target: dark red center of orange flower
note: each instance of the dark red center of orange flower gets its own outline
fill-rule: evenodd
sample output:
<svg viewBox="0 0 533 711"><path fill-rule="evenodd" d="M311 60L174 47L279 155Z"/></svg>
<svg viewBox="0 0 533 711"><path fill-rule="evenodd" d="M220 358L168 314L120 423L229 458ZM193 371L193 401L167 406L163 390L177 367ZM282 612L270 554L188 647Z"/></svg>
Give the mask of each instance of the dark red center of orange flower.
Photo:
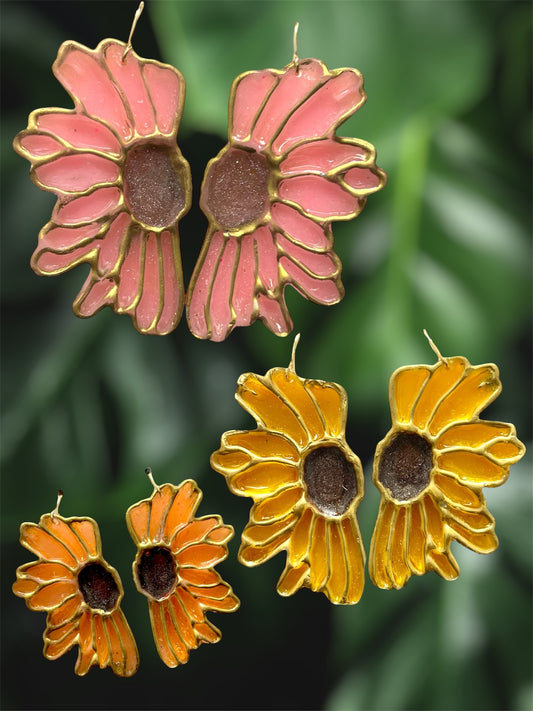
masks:
<svg viewBox="0 0 533 711"><path fill-rule="evenodd" d="M148 143L132 147L127 153L123 173L124 195L126 203L133 217L149 227L159 228L171 226L185 207L186 199L185 187L187 178L185 165L176 148L171 146Z"/></svg>
<svg viewBox="0 0 533 711"><path fill-rule="evenodd" d="M158 600L162 599L172 591L175 585L177 578L177 573L176 564L173 555L167 548L161 547L153 547L143 551L137 564L137 575L140 587L146 595Z"/></svg>
<svg viewBox="0 0 533 711"><path fill-rule="evenodd" d="M91 608L102 610L106 612L113 610L120 595L119 588L113 574L100 563L93 562L86 565L78 572L78 585L85 601Z"/></svg>
<svg viewBox="0 0 533 711"><path fill-rule="evenodd" d="M303 466L305 483L307 488L307 499L322 513L328 515L341 515L347 510L357 493L357 480L354 464L348 460L342 450L334 446L322 446L312 450L306 455Z"/></svg>
<svg viewBox="0 0 533 711"><path fill-rule="evenodd" d="M390 492L397 501L406 501L416 497L421 491L427 487L433 466L433 456L431 444L420 434L403 432L396 435L388 446L382 452L378 470L378 479Z"/></svg>
<svg viewBox="0 0 533 711"><path fill-rule="evenodd" d="M206 174L202 191L201 205L224 230L238 229L249 223L253 223L267 214L269 207L269 199L268 184L271 171L266 157L258 153L230 147L223 155L212 162Z"/></svg>

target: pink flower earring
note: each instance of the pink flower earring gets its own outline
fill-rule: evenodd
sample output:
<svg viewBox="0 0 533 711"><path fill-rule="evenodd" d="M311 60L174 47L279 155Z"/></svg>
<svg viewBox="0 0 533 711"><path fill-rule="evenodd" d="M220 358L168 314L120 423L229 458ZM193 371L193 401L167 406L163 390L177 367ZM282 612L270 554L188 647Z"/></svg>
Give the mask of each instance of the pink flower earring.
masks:
<svg viewBox="0 0 533 711"><path fill-rule="evenodd" d="M372 145L362 140L336 137L335 129L364 104L363 78L356 69L329 70L321 61L314 59L299 60L296 51L297 24L294 36L294 54L292 62L282 70L269 69L242 73L233 83L230 94L228 143L208 165L202 186L200 204L209 221L209 228L188 289L187 300L187 317L190 330L198 338L223 341L236 326L248 326L259 317L274 334L285 336L292 330L292 322L285 303L284 290L287 283L313 302L329 305L341 300L344 292L340 277L341 262L333 250L332 220L350 220L361 212L369 194L383 188L387 175L375 165L376 151Z"/></svg>
<svg viewBox="0 0 533 711"><path fill-rule="evenodd" d="M56 194L58 198L50 220L40 232L38 245L31 259L32 268L39 275L58 275L81 263L89 263L90 273L73 305L76 316L89 317L108 304L117 313L129 313L138 332L161 335L170 333L179 323L184 303L184 289L177 222L189 209L191 201L191 179L189 166L175 143L183 106L186 83L179 71L168 65L140 58L131 48L131 38L143 6L141 2L135 17L127 44L113 39L103 40L94 51L72 41L63 43L53 66L53 73L74 100L73 110L50 108L32 111L27 129L18 134L14 141L15 151L32 162L31 177L38 187Z"/></svg>

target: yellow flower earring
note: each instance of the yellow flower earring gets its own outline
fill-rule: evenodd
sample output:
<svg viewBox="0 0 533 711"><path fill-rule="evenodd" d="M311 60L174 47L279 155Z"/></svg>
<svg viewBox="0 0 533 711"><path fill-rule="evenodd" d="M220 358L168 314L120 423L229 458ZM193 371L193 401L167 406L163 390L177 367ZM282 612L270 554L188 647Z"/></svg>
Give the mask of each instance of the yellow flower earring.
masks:
<svg viewBox="0 0 533 711"><path fill-rule="evenodd" d="M364 494L364 482L360 460L349 448L345 439L347 397L343 388L334 383L300 378L295 371L295 351L299 336L295 340L289 368L272 368L263 377L249 372L239 378L236 399L257 421L257 429L227 432L222 436L221 447L211 457L211 466L226 477L229 489L238 496L250 496L254 501L238 555L240 562L248 566L257 566L285 549L287 555L286 565L277 585L278 594L285 596L292 595L302 586L324 593L332 603L353 604L358 602L363 592L365 556L355 511Z"/></svg>
<svg viewBox="0 0 533 711"><path fill-rule="evenodd" d="M389 394L393 427L377 446L372 479L382 495L370 549L369 571L372 582L380 588L402 588L412 574L421 575L432 569L448 581L457 578L460 569L449 547L454 540L479 553L490 553L498 547L494 520L487 508L481 487L497 487L507 479L510 466L523 456L526 448L517 438L513 424L481 420L478 414L497 397L501 390L498 368L493 363L473 367L465 357L443 358L425 331L438 360L434 366L420 365L400 368L391 375Z"/></svg>

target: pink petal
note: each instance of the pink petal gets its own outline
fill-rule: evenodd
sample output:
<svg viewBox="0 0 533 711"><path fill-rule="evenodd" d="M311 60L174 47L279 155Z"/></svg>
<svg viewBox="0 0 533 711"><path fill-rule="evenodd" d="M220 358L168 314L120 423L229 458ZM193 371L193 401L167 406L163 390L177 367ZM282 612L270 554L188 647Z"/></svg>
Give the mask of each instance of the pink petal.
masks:
<svg viewBox="0 0 533 711"><path fill-rule="evenodd" d="M209 318L211 329L210 339L216 342L223 341L233 328L233 314L231 308L231 300L235 267L238 258L237 249L237 238L230 237L226 240L222 254L217 263L215 276L209 302Z"/></svg>
<svg viewBox="0 0 533 711"><path fill-rule="evenodd" d="M292 285L305 296L313 301L327 305L336 303L342 298L343 294L335 282L330 279L318 279L310 276L292 262L287 257L281 257L280 263L290 276Z"/></svg>
<svg viewBox="0 0 533 711"><path fill-rule="evenodd" d="M304 267L317 277L332 277L339 273L341 268L340 262L337 262L331 253L323 253L305 249L291 242L281 235L277 233L276 240L279 246L287 256L299 266Z"/></svg>
<svg viewBox="0 0 533 711"><path fill-rule="evenodd" d="M62 273L72 268L80 263L90 261L96 253L97 248L92 240L90 242L72 251L65 253L58 253L47 250L42 251L39 247L34 253L31 260L31 265L33 269L37 274L46 275L54 275Z"/></svg>
<svg viewBox="0 0 533 711"><path fill-rule="evenodd" d="M294 208L279 202L273 205L271 209L271 214L277 231L281 230L293 240L298 242L307 248L322 251L329 250L332 244L331 233L322 226L303 215Z"/></svg>
<svg viewBox="0 0 533 711"><path fill-rule="evenodd" d="M275 155L281 155L289 150L296 144L314 137L324 137L330 134L336 127L357 110L364 101L365 97L362 86L362 77L356 69L348 69L328 80L303 103L290 117L273 143L272 148Z"/></svg>
<svg viewBox="0 0 533 711"><path fill-rule="evenodd" d="M293 325L289 315L282 296L280 297L280 301L270 298L264 294L259 293L257 298L258 304L258 316L273 333L277 335L287 335L292 329Z"/></svg>
<svg viewBox="0 0 533 711"><path fill-rule="evenodd" d="M239 260L236 272L233 293L232 305L236 315L235 326L247 326L251 324L254 309L256 278L256 261L254 240L253 235L246 235L241 238Z"/></svg>
<svg viewBox="0 0 533 711"><path fill-rule="evenodd" d="M58 227L44 228L40 237L38 249L45 249L63 253L79 247L89 241L94 241L94 237L102 230L102 226L99 222L72 228Z"/></svg>
<svg viewBox="0 0 533 711"><path fill-rule="evenodd" d="M61 47L53 67L54 74L71 95L77 104L82 103L86 113L102 120L113 128L123 140L130 140L133 136L133 128L128 117L119 93L107 71L102 67L103 59L102 55L106 45L102 42L96 50L92 50L72 42L65 42Z"/></svg>
<svg viewBox="0 0 533 711"><path fill-rule="evenodd" d="M29 156L29 160L38 160L46 156L51 156L65 151L64 150L63 144L48 136L30 133L29 134L23 135L19 138L19 144Z"/></svg>
<svg viewBox="0 0 533 711"><path fill-rule="evenodd" d="M117 298L117 305L120 310L129 310L138 297L142 278L142 249L144 234L142 231L137 231L131 237L126 256L120 270L118 291Z"/></svg>
<svg viewBox="0 0 533 711"><path fill-rule="evenodd" d="M121 144L116 137L104 124L85 115L70 111L55 110L42 113L37 112L36 123L39 130L48 132L61 139L75 148L96 150L112 154L118 157L122 152Z"/></svg>
<svg viewBox="0 0 533 711"><path fill-rule="evenodd" d="M349 165L362 162L368 159L370 151L361 145L354 143L342 142L337 139L327 139L315 141L298 146L292 150L279 166L283 175L287 176L309 172L316 172L324 174Z"/></svg>
<svg viewBox="0 0 533 711"><path fill-rule="evenodd" d="M114 218L104 238L102 239L98 258L97 269L98 273L104 276L115 270L121 255L124 242L128 234L128 230L132 221L128 213L123 212Z"/></svg>
<svg viewBox="0 0 533 711"><path fill-rule="evenodd" d="M116 182L119 176L119 168L117 164L102 157L90 154L76 154L58 158L35 168L35 176L44 189L60 192L73 193L82 192L97 184Z"/></svg>
<svg viewBox="0 0 533 711"><path fill-rule="evenodd" d="M94 277L91 272L74 303L74 309L77 314L82 317L90 317L106 305L113 305L116 293L116 283L111 279L105 279L93 281Z"/></svg>
<svg viewBox="0 0 533 711"><path fill-rule="evenodd" d="M254 234L258 261L258 273L259 279L267 294L271 295L279 289L279 282L278 259L276 244L269 227L264 226L257 229Z"/></svg>
<svg viewBox="0 0 533 711"><path fill-rule="evenodd" d="M188 292L187 318L189 327L194 336L205 339L209 337L209 329L207 321L207 303L210 297L211 286L216 273L217 263L224 245L223 233L219 231L213 233L209 232L206 236L204 246L189 285Z"/></svg>
<svg viewBox="0 0 533 711"><path fill-rule="evenodd" d="M124 103L133 119L134 128L139 135L145 136L155 132L155 120L154 111L141 71L141 67L144 62L140 61L133 51L128 52L123 62L124 46L120 44L110 44L105 47L104 58L105 64L114 82L120 89Z"/></svg>
<svg viewBox="0 0 533 711"><path fill-rule="evenodd" d="M339 219L346 217L352 217L359 212L359 200L339 185L325 178L313 175L290 178L280 181L278 192L280 198L300 205L305 212L318 218L326 220Z"/></svg>
<svg viewBox="0 0 533 711"><path fill-rule="evenodd" d="M52 220L58 224L71 225L94 221L111 214L116 211L120 203L122 194L119 188L115 187L110 187L106 188L101 188L88 195L72 199L65 203L58 202L55 207L52 216Z"/></svg>
<svg viewBox="0 0 533 711"><path fill-rule="evenodd" d="M182 269L178 234L167 230L160 234L160 245L163 270L163 306L161 314L156 326L156 332L161 335L167 334L174 330L178 324L181 316L184 300L184 291Z"/></svg>
<svg viewBox="0 0 533 711"><path fill-rule="evenodd" d="M173 68L168 65L158 66L147 62L143 67L143 74L155 111L157 127L160 132L166 135L176 134L183 109L184 92L185 88L182 76Z"/></svg>
<svg viewBox="0 0 533 711"><path fill-rule="evenodd" d="M162 299L161 280L162 273L159 257L159 253L156 234L151 232L144 239L145 246L144 261L144 268L141 297L135 311L135 317L136 327L142 332L149 332L153 330L159 311Z"/></svg>
<svg viewBox="0 0 533 711"><path fill-rule="evenodd" d="M241 75L235 82L236 88L230 121L230 134L234 140L243 143L250 139L250 135L256 115L266 97L278 80L277 75L267 70Z"/></svg>
<svg viewBox="0 0 533 711"><path fill-rule="evenodd" d="M344 182L354 189L363 192L364 194L378 190L382 184L382 180L375 168L366 168L354 167L345 174L344 178Z"/></svg>
<svg viewBox="0 0 533 711"><path fill-rule="evenodd" d="M253 128L251 145L259 150L270 144L282 125L286 122L292 111L312 92L322 83L326 68L322 63L316 60L307 60L300 63L298 73L295 67L291 67L282 74L279 82L267 101Z"/></svg>

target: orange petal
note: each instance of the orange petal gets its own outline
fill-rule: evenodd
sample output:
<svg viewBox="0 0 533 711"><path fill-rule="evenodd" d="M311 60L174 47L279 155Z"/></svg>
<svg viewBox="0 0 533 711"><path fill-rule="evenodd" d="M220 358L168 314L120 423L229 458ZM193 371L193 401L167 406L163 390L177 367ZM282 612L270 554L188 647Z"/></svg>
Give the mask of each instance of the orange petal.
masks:
<svg viewBox="0 0 533 711"><path fill-rule="evenodd" d="M295 593L304 583L309 571L309 565L305 562L296 567L292 567L289 562L279 579L277 585L277 590L280 595L285 596L289 596Z"/></svg>
<svg viewBox="0 0 533 711"><path fill-rule="evenodd" d="M192 545L177 553L176 558L178 565L189 566L200 568L208 568L213 566L225 559L228 554L227 548L221 546L204 543Z"/></svg>
<svg viewBox="0 0 533 711"><path fill-rule="evenodd" d="M425 556L426 550L426 534L422 511L419 503L415 502L410 507L410 520L408 521L409 539L407 553L407 561L412 572L416 574L424 574L426 570Z"/></svg>
<svg viewBox="0 0 533 711"><path fill-rule="evenodd" d="M392 528L389 546L388 572L393 585L397 589L402 588L411 576L411 572L406 562L406 550L408 543L406 527L407 515L410 505L406 505L397 508L391 524Z"/></svg>
<svg viewBox="0 0 533 711"><path fill-rule="evenodd" d="M221 638L221 634L219 630L206 619L205 622L196 624L194 629L201 640L206 642L213 643L218 642Z"/></svg>
<svg viewBox="0 0 533 711"><path fill-rule="evenodd" d="M50 629L48 625L45 634L45 641L53 642L57 642L62 640L73 631L75 631L77 635L79 625L77 620L74 620L67 623L58 627Z"/></svg>
<svg viewBox="0 0 533 711"><path fill-rule="evenodd" d="M492 553L498 546L498 540L496 536L493 532L479 533L474 533L454 521L450 520L446 523L453 532L454 537L464 545L474 551L480 553Z"/></svg>
<svg viewBox="0 0 533 711"><path fill-rule="evenodd" d="M84 518L71 520L70 523L72 529L82 542L90 557L97 557L101 554L100 539L95 522L92 519Z"/></svg>
<svg viewBox="0 0 533 711"><path fill-rule="evenodd" d="M180 486L171 505L167 515L166 520L164 535L165 540L169 542L179 526L189 522L193 517L200 503L202 496L201 492L194 481L190 480L185 480Z"/></svg>
<svg viewBox="0 0 533 711"><path fill-rule="evenodd" d="M175 487L169 484L165 484L155 491L151 499L150 517L148 535L149 539L155 543L160 541L164 538L166 520L169 509L174 497Z"/></svg>
<svg viewBox="0 0 533 711"><path fill-rule="evenodd" d="M205 616L201 607L195 597L188 593L186 589L180 586L176 589L176 593L179 597L190 618L196 622L203 622Z"/></svg>
<svg viewBox="0 0 533 711"><path fill-rule="evenodd" d="M495 443L487 449L487 454L488 454L499 461L503 464L507 463L509 464L517 461L525 454L525 446L519 441L515 439L511 441L499 441Z"/></svg>
<svg viewBox="0 0 533 711"><path fill-rule="evenodd" d="M39 582L50 582L54 580L74 580L73 573L66 567L58 563L54 563L32 562L19 567L17 570L17 575L26 577Z"/></svg>
<svg viewBox="0 0 533 711"><path fill-rule="evenodd" d="M281 493L263 500L252 507L251 515L251 519L257 523L270 522L275 521L285 516L293 510L302 497L303 492L300 486L284 489Z"/></svg>
<svg viewBox="0 0 533 711"><path fill-rule="evenodd" d="M247 451L254 457L258 459L275 458L284 459L295 462L299 461L300 455L298 450L292 442L283 435L275 432L261 430L257 430L229 432L223 435L222 440L223 447L238 447Z"/></svg>
<svg viewBox="0 0 533 711"><path fill-rule="evenodd" d="M102 669L109 665L112 657L110 651L107 637L103 622L102 616L94 613L93 618L93 627L94 641L99 667ZM121 647L118 645L119 651Z"/></svg>
<svg viewBox="0 0 533 711"><path fill-rule="evenodd" d="M443 449L451 447L459 447L475 449L484 445L497 437L504 437L509 436L514 428L508 424L496 422L481 421L452 425L439 436L435 445L437 449Z"/></svg>
<svg viewBox="0 0 533 711"><path fill-rule="evenodd" d="M281 368L277 368L270 371L271 382L276 386L281 396L291 407L298 415L307 432L307 436L309 440L316 440L324 437L324 425L321 418L314 401L309 394L304 386L304 381L288 369Z"/></svg>
<svg viewBox="0 0 533 711"><path fill-rule="evenodd" d="M239 600L234 595L230 594L222 599L218 599L199 597L198 600L204 608L214 610L220 612L232 612L238 609L240 605Z"/></svg>
<svg viewBox="0 0 533 711"><path fill-rule="evenodd" d="M401 368L395 371L391 377L389 389L389 398L391 405L391 413L394 422L403 423L410 423L413 407L419 395L421 389L429 377L431 370L428 366L410 366L405 368Z"/></svg>
<svg viewBox="0 0 533 711"><path fill-rule="evenodd" d="M211 467L217 471L222 473L231 472L231 470L237 470L251 463L251 457L247 454L238 450L230 450L220 449L212 454L210 459Z"/></svg>
<svg viewBox="0 0 533 711"><path fill-rule="evenodd" d="M189 584L199 586L209 586L218 585L222 580L221 576L216 571L212 569L183 568L179 572L180 579L186 584Z"/></svg>
<svg viewBox="0 0 533 711"><path fill-rule="evenodd" d="M205 541L220 544L225 543L231 539L234 534L234 530L232 526L219 525L214 529L207 535Z"/></svg>
<svg viewBox="0 0 533 711"><path fill-rule="evenodd" d="M329 546L330 572L326 587L327 596L330 601L336 604L341 603L345 601L345 595L348 582L347 563L343 543L343 539L340 532L340 524L335 521L328 522L329 533L328 538Z"/></svg>
<svg viewBox="0 0 533 711"><path fill-rule="evenodd" d="M184 547L188 544L195 541L201 541L206 535L210 531L217 526L220 520L216 517L204 517L192 521L181 528L172 540L172 550L177 551Z"/></svg>
<svg viewBox="0 0 533 711"><path fill-rule="evenodd" d="M21 524L21 543L39 557L45 560L61 562L70 567L74 568L78 565L76 559L72 554L62 543L37 525L32 523Z"/></svg>
<svg viewBox="0 0 533 711"><path fill-rule="evenodd" d="M80 617L79 628L79 651L75 669L75 673L80 676L85 675L96 661L96 653L93 647L93 637L92 614L87 611Z"/></svg>
<svg viewBox="0 0 533 711"><path fill-rule="evenodd" d="M494 519L487 511L483 512L474 512L462 511L451 506L448 506L445 513L453 518L452 519L472 532L485 532L493 529L495 524Z"/></svg>
<svg viewBox="0 0 533 711"><path fill-rule="evenodd" d="M116 630L120 643L120 650L112 640L111 646L112 654L114 664L122 656L122 661L118 667L113 666L113 671L117 674L127 677L131 676L137 671L139 664L139 657L136 643L130 628L121 610L117 609L111 616L105 618L109 638L112 639L112 635L109 631L112 624Z"/></svg>
<svg viewBox="0 0 533 711"><path fill-rule="evenodd" d="M328 577L328 545L326 525L325 519L321 516L315 516L315 523L311 535L311 544L309 556L311 589L315 591L319 590L325 583Z"/></svg>
<svg viewBox="0 0 533 711"><path fill-rule="evenodd" d="M314 517L311 508L307 507L303 512L298 522L295 526L289 542L288 556L288 560L291 566L295 566L303 559L307 557L309 551L310 537L310 533Z"/></svg>
<svg viewBox="0 0 533 711"><path fill-rule="evenodd" d="M275 555L281 550L286 547L286 542L290 539L291 531L289 530L281 534L278 538L263 546L245 545L241 545L238 555L238 559L242 564L251 566L261 564Z"/></svg>
<svg viewBox="0 0 533 711"><path fill-rule="evenodd" d="M282 519L273 523L258 525L248 524L243 531L242 538L246 543L263 545L269 542L281 532L294 527L295 522L299 520L299 516L295 514L290 514Z"/></svg>
<svg viewBox="0 0 533 711"><path fill-rule="evenodd" d="M48 614L48 629L63 625L77 616L82 603L82 599L81 594L68 599L55 609Z"/></svg>
<svg viewBox="0 0 533 711"><path fill-rule="evenodd" d="M429 550L427 555L429 566L445 579L448 580L453 580L457 578L459 574L459 568L455 559L450 551L442 552L442 553L435 550Z"/></svg>
<svg viewBox="0 0 533 711"><path fill-rule="evenodd" d="M126 517L129 530L132 537L136 543L148 541L148 526L150 511L150 505L148 500L143 500L140 503L129 508L126 514Z"/></svg>
<svg viewBox="0 0 533 711"><path fill-rule="evenodd" d="M461 484L454 478L443 474L439 472L434 472L434 481L448 502L452 503L453 505L468 508L472 510L478 510L482 508L484 504L484 500L480 494L479 495L471 489Z"/></svg>
<svg viewBox="0 0 533 711"><path fill-rule="evenodd" d="M77 535L71 528L69 520L65 520L57 515L49 515L41 517L40 525L64 544L65 546L79 562L85 562L88 558L88 552ZM85 522L96 527L96 523L87 518Z"/></svg>
<svg viewBox="0 0 533 711"><path fill-rule="evenodd" d="M296 483L299 479L299 474L298 469L294 465L280 462L260 462L237 474L229 482L230 489L238 495L254 497L262 497L277 493L280 489Z"/></svg>
<svg viewBox="0 0 533 711"><path fill-rule="evenodd" d="M38 591L34 593L32 597L27 600L28 608L35 610L50 610L63 602L66 598L78 593L78 587L76 581L64 581L54 582L44 586Z"/></svg>
<svg viewBox="0 0 533 711"><path fill-rule="evenodd" d="M191 620L181 602L180 597L174 594L169 597L169 606L174 622L176 629L179 630L179 635L183 642L189 649L196 648L198 644Z"/></svg>
<svg viewBox="0 0 533 711"><path fill-rule="evenodd" d="M222 580L219 584L210 586L195 586L191 584L187 584L187 590L193 595L197 597L210 598L220 600L227 596L231 590L230 586Z"/></svg>
<svg viewBox="0 0 533 711"><path fill-rule="evenodd" d="M496 464L483 455L465 450L453 450L455 451L444 452L437 457L437 466L441 469L456 475L460 480L476 486L496 486L500 485L507 479L509 472L508 467L502 467Z"/></svg>
<svg viewBox="0 0 533 711"><path fill-rule="evenodd" d="M433 499L430 495L426 495L422 501L422 506L425 516L427 533L433 544L431 547L435 548L440 551L444 550L445 540L443 522L439 508Z"/></svg>
<svg viewBox="0 0 533 711"><path fill-rule="evenodd" d="M457 357L459 358L450 358L445 361L438 364L433 371L424 386L421 392L412 414L412 423L420 429L424 430L434 413L439 404L457 384L462 378L469 363L465 358Z"/></svg>
<svg viewBox="0 0 533 711"><path fill-rule="evenodd" d="M332 437L344 436L346 423L347 403L347 398L345 390L340 386L334 383L329 383L317 380L308 380L305 387L315 400L324 421L324 426L327 434Z"/></svg>
<svg viewBox="0 0 533 711"><path fill-rule="evenodd" d="M342 519L340 531L344 541L345 556L348 563L348 577L346 593L344 602L347 604L354 604L358 602L362 595L365 581L364 571L365 555L357 520L353 517Z"/></svg>
<svg viewBox="0 0 533 711"><path fill-rule="evenodd" d="M36 581L25 579L17 579L13 585L12 588L14 594L20 597L26 597L31 595L40 587L38 582Z"/></svg>
<svg viewBox="0 0 533 711"><path fill-rule="evenodd" d="M77 627L74 629L69 629L67 633L61 637L61 639L46 641L43 652L45 657L50 660L55 660L71 649L76 642L78 637L78 632Z"/></svg>
<svg viewBox="0 0 533 711"><path fill-rule="evenodd" d="M167 625L167 619L165 615L165 601L161 602L149 601L150 616L152 624L152 630L155 644L160 657L168 667L173 668L177 666L181 662L180 657L184 658L187 653L186 647L180 639L170 619L170 630Z"/></svg>
<svg viewBox="0 0 533 711"><path fill-rule="evenodd" d="M261 427L278 432L287 436L298 445L305 445L308 441L307 434L295 414L282 399L269 387L269 373L263 379L252 373L242 375L239 379L236 398L243 408L253 416Z"/></svg>
<svg viewBox="0 0 533 711"><path fill-rule="evenodd" d="M429 432L434 436L440 432L448 425L454 422L468 421L486 407L498 394L502 390L496 366L492 364L474 367L467 371L465 377L439 405L429 424Z"/></svg>

